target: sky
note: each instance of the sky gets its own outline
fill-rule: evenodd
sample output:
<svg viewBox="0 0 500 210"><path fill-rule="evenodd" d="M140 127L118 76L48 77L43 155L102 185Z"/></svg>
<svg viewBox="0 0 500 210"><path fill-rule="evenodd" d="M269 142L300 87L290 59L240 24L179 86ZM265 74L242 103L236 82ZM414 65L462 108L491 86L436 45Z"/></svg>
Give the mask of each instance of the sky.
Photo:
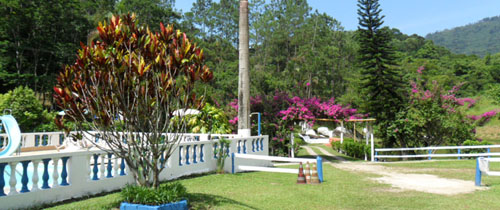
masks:
<svg viewBox="0 0 500 210"><path fill-rule="evenodd" d="M469 24L474 23L484 18L500 15L500 0L379 0L385 22L384 26L388 26L392 28L397 28L404 33L409 35L416 34L423 36L427 34ZM356 30L358 25L357 14L357 0L307 0L313 11L317 10L321 13L325 13L340 21L342 26L347 30ZM190 10L195 0L177 0L175 4L176 8L185 12Z"/></svg>

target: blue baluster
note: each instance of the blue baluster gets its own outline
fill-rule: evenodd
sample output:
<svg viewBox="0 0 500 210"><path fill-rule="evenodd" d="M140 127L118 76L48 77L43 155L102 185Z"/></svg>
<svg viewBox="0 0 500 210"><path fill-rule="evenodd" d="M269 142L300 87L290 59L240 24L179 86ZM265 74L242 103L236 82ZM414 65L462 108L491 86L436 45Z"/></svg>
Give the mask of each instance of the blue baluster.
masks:
<svg viewBox="0 0 500 210"><path fill-rule="evenodd" d="M40 136L39 135L35 135L35 147L38 147L40 143Z"/></svg>
<svg viewBox="0 0 500 210"><path fill-rule="evenodd" d="M255 142L256 146L256 151L260 151L260 148L259 143L260 139L256 139L255 141L257 142Z"/></svg>
<svg viewBox="0 0 500 210"><path fill-rule="evenodd" d="M48 159L44 159L42 160L44 165L43 173L42 178L43 183L41 188L44 189L49 189L50 187L48 183L49 176L48 171L48 164L51 159L50 158Z"/></svg>
<svg viewBox="0 0 500 210"><path fill-rule="evenodd" d="M246 154L247 153L246 144L247 140L244 140L243 147L243 153Z"/></svg>
<svg viewBox="0 0 500 210"><path fill-rule="evenodd" d="M43 146L47 146L48 144L48 135L42 135L42 144Z"/></svg>
<svg viewBox="0 0 500 210"><path fill-rule="evenodd" d="M96 134L95 139L95 143L98 143L100 140L100 134Z"/></svg>
<svg viewBox="0 0 500 210"><path fill-rule="evenodd" d="M123 158L121 159L120 172L120 176L122 176L126 175L125 172L125 162Z"/></svg>
<svg viewBox="0 0 500 210"><path fill-rule="evenodd" d="M200 147L200 162L204 162L204 155L203 151L204 147L204 144L201 144Z"/></svg>
<svg viewBox="0 0 500 210"><path fill-rule="evenodd" d="M4 192L5 182L4 178L4 174L5 166L8 164L6 163L0 163L0 196L6 196L6 194Z"/></svg>
<svg viewBox="0 0 500 210"><path fill-rule="evenodd" d="M98 175L98 157L100 157L96 154L92 155L94 156L94 163L93 172L93 176L92 180L99 180Z"/></svg>
<svg viewBox="0 0 500 210"><path fill-rule="evenodd" d="M238 154L239 153L241 153L241 140L238 140L237 147Z"/></svg>
<svg viewBox="0 0 500 210"><path fill-rule="evenodd" d="M182 150L183 146L179 146L179 166L180 166L184 165L182 163Z"/></svg>
<svg viewBox="0 0 500 210"><path fill-rule="evenodd" d="M196 156L197 150L197 145L194 145L193 148L193 163L196 164L197 162L196 157L197 159L197 154Z"/></svg>
<svg viewBox="0 0 500 210"><path fill-rule="evenodd" d="M189 157L190 145L187 145L186 148L186 162L185 160L186 164L186 165L190 165Z"/></svg>
<svg viewBox="0 0 500 210"><path fill-rule="evenodd" d="M252 140L252 152L255 152L255 140Z"/></svg>
<svg viewBox="0 0 500 210"><path fill-rule="evenodd" d="M62 160L62 167L61 178L62 180L60 185L62 186L66 186L70 184L67 181L67 174L68 176L67 169L67 162L69 158L70 157L63 157L61 158Z"/></svg>
<svg viewBox="0 0 500 210"><path fill-rule="evenodd" d="M214 146L214 151L217 151L217 146L219 145L215 144L214 144L213 148ZM217 152L214 152L214 158L217 158Z"/></svg>
<svg viewBox="0 0 500 210"><path fill-rule="evenodd" d="M62 145L64 142L64 134L59 134L59 145Z"/></svg>
<svg viewBox="0 0 500 210"><path fill-rule="evenodd" d="M162 151L160 158L161 169L162 168L166 168L166 164L164 164L165 160L164 158L164 154Z"/></svg>
<svg viewBox="0 0 500 210"><path fill-rule="evenodd" d="M105 177L110 178L114 177L112 175L112 163L111 161L112 153L108 153L108 159L107 172L107 176Z"/></svg>
<svg viewBox="0 0 500 210"><path fill-rule="evenodd" d="M22 186L20 193L30 192L27 185L29 180L28 181L28 176L27 172L28 164L32 161L28 160L26 161L22 161L23 173L21 180Z"/></svg>
<svg viewBox="0 0 500 210"><path fill-rule="evenodd" d="M260 148L261 146L261 151L263 151L263 142L264 138L261 138L260 142L261 140Z"/></svg>
<svg viewBox="0 0 500 210"><path fill-rule="evenodd" d="M226 146L225 144L226 148L226 154L230 154L229 147L230 149L230 145L229 142Z"/></svg>

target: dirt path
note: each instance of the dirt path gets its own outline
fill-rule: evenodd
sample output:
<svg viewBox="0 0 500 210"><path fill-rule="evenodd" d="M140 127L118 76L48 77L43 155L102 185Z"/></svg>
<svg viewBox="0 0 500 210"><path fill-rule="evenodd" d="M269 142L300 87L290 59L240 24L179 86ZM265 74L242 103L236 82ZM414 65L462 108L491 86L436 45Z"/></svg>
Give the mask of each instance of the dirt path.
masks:
<svg viewBox="0 0 500 210"><path fill-rule="evenodd" d="M385 167L376 163L366 162L351 162L332 154L320 147L313 147L319 149L322 155L332 157L338 160L342 159L342 162L336 163L325 161L335 167L343 170L375 174L382 176L375 178L369 178L372 180L390 185L394 188L398 188L402 190L411 190L446 195L453 195L473 192L479 189L484 189L486 188L476 187L473 181L468 181L453 179L441 178L435 175L407 173L398 172L390 167ZM310 155L317 155L309 146L303 146Z"/></svg>

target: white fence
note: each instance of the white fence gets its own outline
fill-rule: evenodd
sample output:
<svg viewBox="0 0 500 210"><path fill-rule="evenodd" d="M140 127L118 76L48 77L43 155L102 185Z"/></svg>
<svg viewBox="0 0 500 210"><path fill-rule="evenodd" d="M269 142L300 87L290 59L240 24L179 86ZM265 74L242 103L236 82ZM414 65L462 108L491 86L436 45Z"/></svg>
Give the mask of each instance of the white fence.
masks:
<svg viewBox="0 0 500 210"><path fill-rule="evenodd" d="M55 152L51 154L27 155L4 157L0 158L0 208L4 209L27 208L32 207L46 203L50 203L119 189L128 183L134 183L133 178L123 160L116 157L110 153L96 149L88 151L64 152ZM215 141L203 140L197 141L181 142L167 162L166 167L160 175L160 180L169 180L192 174L209 172L216 170L216 157L214 157ZM242 153L264 155L268 155L268 136L236 137L231 135L231 143L228 149L230 153ZM226 160L225 170L231 172L231 163ZM192 134L201 138L203 135Z"/></svg>
<svg viewBox="0 0 500 210"><path fill-rule="evenodd" d="M21 133L21 144L20 148L24 151L30 151L44 149L54 149L54 146L61 146L67 138L63 132L36 132L32 133ZM197 134L189 133L187 134L183 134L183 140L188 142L191 141L204 141L209 139L209 135L212 138L222 137L229 138L234 138L238 135L228 134ZM0 135L0 149L6 147L8 143L8 135L4 133ZM98 143L101 141L98 135L92 139L93 142Z"/></svg>
<svg viewBox="0 0 500 210"><path fill-rule="evenodd" d="M374 149L375 153L372 152L372 161L376 161L381 158L389 158L387 159L396 158L427 158L430 160L434 157L458 157L459 160L462 157L471 157L500 156L500 153L496 152L494 153L490 153L490 148L500 148L500 145L482 145L480 146L447 146L431 147L409 148L380 148ZM380 155L379 152L393 152L398 150L398 152L405 151L427 151L427 154L400 155ZM463 153L463 149L487 149L487 153ZM444 154L434 154L434 152L439 150L456 150L458 153Z"/></svg>
<svg viewBox="0 0 500 210"><path fill-rule="evenodd" d="M251 154L231 154L232 174L245 171L259 171L270 172L287 173L298 174L298 168L293 169L289 168L274 168L270 167L270 161L286 162L299 163L316 163L317 167L317 171L320 182L323 182L322 158L318 155L316 159L306 158L294 158L271 156L266 156Z"/></svg>

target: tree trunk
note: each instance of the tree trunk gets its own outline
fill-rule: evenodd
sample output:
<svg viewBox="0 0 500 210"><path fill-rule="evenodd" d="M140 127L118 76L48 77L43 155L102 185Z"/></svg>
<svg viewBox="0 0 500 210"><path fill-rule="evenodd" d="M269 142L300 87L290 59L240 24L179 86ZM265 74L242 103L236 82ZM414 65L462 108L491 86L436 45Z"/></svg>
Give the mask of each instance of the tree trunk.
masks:
<svg viewBox="0 0 500 210"><path fill-rule="evenodd" d="M240 0L239 33L239 73L238 96L238 134L244 136L250 136L250 123L249 119L250 109L250 92L249 63L249 36L248 13L248 0Z"/></svg>

